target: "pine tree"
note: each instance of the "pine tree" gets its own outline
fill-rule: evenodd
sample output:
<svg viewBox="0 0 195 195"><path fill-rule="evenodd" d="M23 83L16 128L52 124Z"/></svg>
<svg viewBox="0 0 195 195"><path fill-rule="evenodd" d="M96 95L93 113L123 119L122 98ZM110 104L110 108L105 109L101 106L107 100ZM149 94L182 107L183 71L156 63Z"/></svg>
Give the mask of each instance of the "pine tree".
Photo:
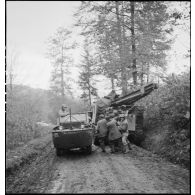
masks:
<svg viewBox="0 0 195 195"><path fill-rule="evenodd" d="M82 71L80 72L79 79L79 84L81 88L83 91L82 96L81 94L81 99L85 100L84 101L84 102L88 102L88 104L91 108L92 102L92 96L97 96L97 90L93 85L93 77L94 73L93 66L94 66L93 59L89 52L90 51L88 45L88 43L85 39L84 47L84 51L83 60L81 66Z"/></svg>
<svg viewBox="0 0 195 195"><path fill-rule="evenodd" d="M125 95L127 88L125 63L125 56L124 58L125 53L123 45L125 41L122 41L122 29L120 24L121 18L110 12L110 9L116 8L118 5L118 3L112 2L108 2L83 2L80 9L78 14L75 14L79 17L77 25L82 26L83 30L82 34L90 40L94 40L97 50L97 54L99 61L97 64L99 71L96 73L101 73L110 78L112 84L112 88L114 88L114 81L117 77L118 83L122 86L122 90ZM86 13L93 16L91 17L86 17ZM118 20L118 26L117 23L117 18ZM119 32L121 32L120 37Z"/></svg>
<svg viewBox="0 0 195 195"><path fill-rule="evenodd" d="M59 29L58 27L56 34L52 37L49 40L48 56L51 60L53 67L53 69L51 77L51 89L58 95L62 95L60 96L65 97L65 93L72 95L70 84L71 79L68 75L70 74L69 69L72 63L72 58L70 57L70 53L67 53L76 46L75 45L74 43L70 43L69 40L72 32L62 27L60 27Z"/></svg>
<svg viewBox="0 0 195 195"><path fill-rule="evenodd" d="M135 36L137 48L136 55L138 66L138 74L141 80L141 85L145 81L143 77L145 73L147 76L147 82L149 82L150 67L159 68L165 71L166 65L166 52L170 47L171 40L167 38L167 32L171 33L172 29L170 25L167 24L170 18L167 12L167 6L162 2L142 2L141 4L137 3L135 10L140 10L137 11L135 16L137 21L136 24L136 36Z"/></svg>
<svg viewBox="0 0 195 195"><path fill-rule="evenodd" d="M117 46L118 43L116 38L116 34L115 30L110 22L111 21L106 21L105 15L101 15L101 19L97 23L96 31L97 37L96 35L96 40L98 44L96 55L97 74L102 74L109 78L111 82L112 90L114 90L116 85L115 83L119 78L120 73L121 69L119 65L120 64L120 60L119 53Z"/></svg>
<svg viewBox="0 0 195 195"><path fill-rule="evenodd" d="M165 2L142 2L109 1L105 2L83 2L77 16L79 17L78 24L79 26L83 27L82 35L93 41L94 45L97 50L97 54L99 61L97 65L99 69L99 73L103 74L109 78L113 84L113 79L117 79L117 84L122 90L122 94L126 94L128 92L130 85L143 85L145 81L145 74L147 77L147 82L150 81L149 76L151 73L151 68L156 68L160 71L164 71L166 67L166 52L170 47L171 40L167 38L167 34L171 34L172 30L171 25L167 22L171 19L167 13L167 6Z"/></svg>

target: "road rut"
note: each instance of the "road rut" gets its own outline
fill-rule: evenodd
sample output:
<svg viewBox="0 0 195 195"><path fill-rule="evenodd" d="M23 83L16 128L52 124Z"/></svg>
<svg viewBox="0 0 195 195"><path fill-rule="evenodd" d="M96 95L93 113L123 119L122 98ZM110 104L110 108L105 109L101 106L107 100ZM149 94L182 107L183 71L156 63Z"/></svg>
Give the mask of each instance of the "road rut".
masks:
<svg viewBox="0 0 195 195"><path fill-rule="evenodd" d="M189 174L188 170L181 168L181 167L165 161L154 155L144 150L137 149L138 147L134 146L132 151L127 154L117 153L119 154L113 154L109 153L109 149L107 148L108 153L102 153L100 149L96 148L94 152L90 155L83 154L78 151L75 151L65 154L61 157L56 158L54 175L49 187L45 192L50 193L189 193Z"/></svg>

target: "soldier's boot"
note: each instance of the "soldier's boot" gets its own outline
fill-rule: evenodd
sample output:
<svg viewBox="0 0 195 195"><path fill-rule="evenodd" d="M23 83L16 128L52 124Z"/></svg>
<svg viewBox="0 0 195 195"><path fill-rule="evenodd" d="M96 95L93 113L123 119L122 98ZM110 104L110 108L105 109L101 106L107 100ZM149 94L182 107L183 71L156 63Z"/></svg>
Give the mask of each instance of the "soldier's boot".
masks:
<svg viewBox="0 0 195 195"><path fill-rule="evenodd" d="M102 152L105 152L105 144L104 143L100 143L100 146L102 150Z"/></svg>
<svg viewBox="0 0 195 195"><path fill-rule="evenodd" d="M129 150L128 145L124 145L124 149L123 153L125 154L129 152Z"/></svg>
<svg viewBox="0 0 195 195"><path fill-rule="evenodd" d="M123 151L123 147L124 149L122 141L122 139L119 145L120 145L120 151L124 152Z"/></svg>
<svg viewBox="0 0 195 195"><path fill-rule="evenodd" d="M122 145L122 151L124 154L125 150L125 145Z"/></svg>
<svg viewBox="0 0 195 195"><path fill-rule="evenodd" d="M114 145L111 145L111 153L115 153L115 149Z"/></svg>
<svg viewBox="0 0 195 195"><path fill-rule="evenodd" d="M132 149L130 142L128 142L128 146L129 150L133 150Z"/></svg>

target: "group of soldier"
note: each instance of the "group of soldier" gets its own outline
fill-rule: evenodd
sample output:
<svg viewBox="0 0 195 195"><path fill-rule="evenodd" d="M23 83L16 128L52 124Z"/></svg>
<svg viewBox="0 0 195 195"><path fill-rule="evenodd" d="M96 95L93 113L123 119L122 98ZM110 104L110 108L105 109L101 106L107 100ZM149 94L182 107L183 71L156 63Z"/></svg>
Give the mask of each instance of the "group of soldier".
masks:
<svg viewBox="0 0 195 195"><path fill-rule="evenodd" d="M105 114L101 114L97 123L96 130L96 134L98 138L100 146L102 150L102 152L106 152L105 148L105 144L108 139L108 143L111 149L111 153L114 153L118 151L122 151L124 153L128 153L131 149L131 145L128 139L128 134L129 136L128 130L128 126L127 117L124 113L120 114L119 114L117 110L108 109Z"/></svg>
<svg viewBox="0 0 195 195"><path fill-rule="evenodd" d="M102 152L106 152L105 147L107 141L111 149L111 153L114 153L118 151L122 151L124 153L128 153L131 149L131 145L128 139L128 134L129 136L128 129L127 115L123 112L122 113L115 110L114 111L112 107L108 107L110 108L107 108L105 114L100 114L99 119L97 123L96 130L96 138L98 138L100 147L101 147L102 151ZM65 117L68 113L68 108L64 103L59 111L59 117Z"/></svg>

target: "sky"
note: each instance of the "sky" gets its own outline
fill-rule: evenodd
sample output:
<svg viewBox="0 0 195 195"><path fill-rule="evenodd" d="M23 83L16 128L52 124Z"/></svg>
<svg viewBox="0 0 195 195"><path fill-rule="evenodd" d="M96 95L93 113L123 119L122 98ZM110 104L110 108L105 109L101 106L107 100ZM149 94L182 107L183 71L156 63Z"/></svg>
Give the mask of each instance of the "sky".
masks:
<svg viewBox="0 0 195 195"><path fill-rule="evenodd" d="M54 34L58 27L63 26L70 30L75 21L73 15L81 3L78 1L15 1L6 1L7 16L6 14L7 20L6 22L7 26L6 36L7 34L7 52L14 51L17 55L17 60L14 66L15 79L15 83L19 84L28 85L35 88L49 89L49 85L50 75L52 68L50 61L46 58L47 44L46 42L50 36ZM189 35L180 30L175 31L176 40L169 53L168 60L169 64L167 72L170 73L178 73L184 70L184 65L190 67L190 61L185 59L183 55L189 47L190 41ZM102 90L98 90L100 96L103 96L109 93L110 89L108 84L105 85L106 79L105 77L101 77L101 82L97 82L97 88ZM80 60L81 49L79 48L71 55L74 59L74 64L79 64ZM71 69L71 76L76 80L78 80L79 70L73 66ZM75 83L73 85L73 92L76 97L80 96L81 91ZM80 38L77 33L73 28L73 38L79 42Z"/></svg>
<svg viewBox="0 0 195 195"><path fill-rule="evenodd" d="M53 35L58 27L63 26L70 28L73 21L72 14L79 2L40 2L42 1L34 2L17 1L15 2L7 2L7 47L10 52L13 50L17 52L18 54L17 62L14 68L14 71L16 75L15 81L18 83L22 83L34 87L47 89L49 86L50 73L52 69L50 62L46 57L47 47L47 41L49 37Z"/></svg>

